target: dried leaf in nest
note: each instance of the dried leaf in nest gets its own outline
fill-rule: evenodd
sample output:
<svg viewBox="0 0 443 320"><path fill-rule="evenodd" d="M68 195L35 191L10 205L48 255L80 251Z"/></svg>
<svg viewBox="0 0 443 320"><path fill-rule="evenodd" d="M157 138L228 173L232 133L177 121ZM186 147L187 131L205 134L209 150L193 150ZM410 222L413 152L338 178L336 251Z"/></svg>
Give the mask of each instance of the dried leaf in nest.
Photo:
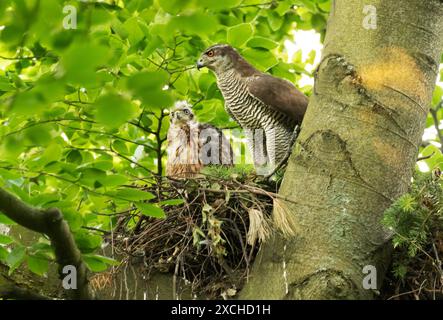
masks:
<svg viewBox="0 0 443 320"><path fill-rule="evenodd" d="M272 213L274 225L277 230L281 231L284 236L289 238L294 236L297 232L297 224L294 216L287 207L286 203L280 199L274 197L274 204L273 215Z"/></svg>
<svg viewBox="0 0 443 320"><path fill-rule="evenodd" d="M247 241L250 246L254 245L257 239L261 242L266 241L270 235L271 231L269 224L261 210L255 208L251 208L248 210L249 218L249 229L247 235Z"/></svg>
<svg viewBox="0 0 443 320"><path fill-rule="evenodd" d="M229 288L221 293L221 297L225 300L233 299L231 298L233 297L237 294L237 290L234 288Z"/></svg>
<svg viewBox="0 0 443 320"><path fill-rule="evenodd" d="M160 257L158 261L155 263L154 264L155 269L162 273L168 273L172 268L174 264L170 261L167 260L170 260L163 257Z"/></svg>
<svg viewBox="0 0 443 320"><path fill-rule="evenodd" d="M98 273L91 277L90 282L91 286L93 290L103 290L107 288L111 287L113 278L112 272L104 272L102 273Z"/></svg>

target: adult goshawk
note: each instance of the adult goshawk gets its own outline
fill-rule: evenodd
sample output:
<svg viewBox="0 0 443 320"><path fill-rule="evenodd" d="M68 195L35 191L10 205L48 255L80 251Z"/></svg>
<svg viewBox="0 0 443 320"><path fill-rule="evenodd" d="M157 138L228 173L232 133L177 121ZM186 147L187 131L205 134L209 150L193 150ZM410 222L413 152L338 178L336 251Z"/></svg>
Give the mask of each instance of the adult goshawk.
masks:
<svg viewBox="0 0 443 320"><path fill-rule="evenodd" d="M308 103L307 97L295 88L293 84L286 80L278 78L260 71L255 68L242 57L235 49L228 45L219 44L210 47L204 51L197 63L197 68L207 67L215 73L218 85L225 99L225 108L230 115L245 131L249 146L253 156L256 169L269 165L271 169L280 163L290 151L294 137L294 132L302 122Z"/></svg>

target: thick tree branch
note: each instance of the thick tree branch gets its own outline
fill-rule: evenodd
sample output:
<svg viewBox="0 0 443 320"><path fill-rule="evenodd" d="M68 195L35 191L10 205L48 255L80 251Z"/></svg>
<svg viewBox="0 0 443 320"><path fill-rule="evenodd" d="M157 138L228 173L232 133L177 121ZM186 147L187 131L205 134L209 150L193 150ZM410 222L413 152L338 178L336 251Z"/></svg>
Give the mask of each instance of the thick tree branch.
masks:
<svg viewBox="0 0 443 320"><path fill-rule="evenodd" d="M32 207L20 200L10 193L0 187L0 211L17 223L33 231L45 234L50 238L51 243L55 250L55 254L59 269L60 278L66 276L62 271L64 266L71 265L75 267L77 272L77 289L72 289L66 290L67 296L72 299L92 299L93 297L88 285L86 266L82 260L81 254L76 244L68 225L59 209L53 208L43 210Z"/></svg>
<svg viewBox="0 0 443 320"><path fill-rule="evenodd" d="M6 284L7 285L0 285L0 298L4 299L23 300L51 300L50 298L31 291L27 289L11 284L10 285Z"/></svg>

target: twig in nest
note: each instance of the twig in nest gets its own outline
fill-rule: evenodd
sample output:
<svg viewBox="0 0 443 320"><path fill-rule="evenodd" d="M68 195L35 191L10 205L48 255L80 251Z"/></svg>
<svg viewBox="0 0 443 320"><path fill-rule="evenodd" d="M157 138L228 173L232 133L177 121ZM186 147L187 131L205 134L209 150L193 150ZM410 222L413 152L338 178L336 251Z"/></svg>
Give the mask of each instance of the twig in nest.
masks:
<svg viewBox="0 0 443 320"><path fill-rule="evenodd" d="M246 193L246 194L250 193L254 193L260 195L268 196L270 198L275 198L290 202L295 204L296 202L295 201L288 198L275 193L266 191L262 189L255 187L246 187L245 185L245 189L241 190L237 189L233 190L220 190L205 188L199 188L199 190L204 191L215 193Z"/></svg>

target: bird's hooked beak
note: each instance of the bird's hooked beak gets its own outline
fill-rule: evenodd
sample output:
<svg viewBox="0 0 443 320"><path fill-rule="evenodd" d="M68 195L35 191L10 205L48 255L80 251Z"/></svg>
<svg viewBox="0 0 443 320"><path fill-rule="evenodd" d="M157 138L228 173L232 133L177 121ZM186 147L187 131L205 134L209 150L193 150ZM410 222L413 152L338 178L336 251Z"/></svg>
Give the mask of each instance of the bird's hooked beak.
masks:
<svg viewBox="0 0 443 320"><path fill-rule="evenodd" d="M197 62L197 69L199 70L204 67L205 67L204 63L203 63L202 59L199 59Z"/></svg>

